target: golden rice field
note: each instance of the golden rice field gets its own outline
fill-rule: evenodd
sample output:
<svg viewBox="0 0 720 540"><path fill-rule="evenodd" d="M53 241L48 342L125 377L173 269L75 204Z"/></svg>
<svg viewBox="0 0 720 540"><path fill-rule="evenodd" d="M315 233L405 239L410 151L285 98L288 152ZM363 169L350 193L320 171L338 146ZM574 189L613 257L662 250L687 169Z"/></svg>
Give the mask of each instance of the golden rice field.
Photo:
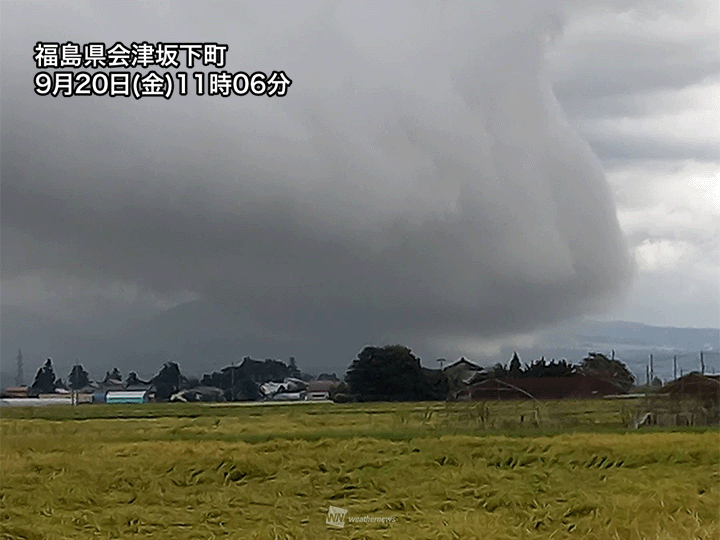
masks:
<svg viewBox="0 0 720 540"><path fill-rule="evenodd" d="M539 420L518 405L496 404L489 411L474 404L322 404L265 406L149 405L138 406L108 405L0 410L0 538L30 538L313 539L334 538L461 539L720 539L720 434L717 429L639 432L623 429L620 405L586 401L546 404ZM343 528L326 524L329 505L348 510ZM574 419L552 424L553 415ZM376 522L350 522L367 516Z"/></svg>

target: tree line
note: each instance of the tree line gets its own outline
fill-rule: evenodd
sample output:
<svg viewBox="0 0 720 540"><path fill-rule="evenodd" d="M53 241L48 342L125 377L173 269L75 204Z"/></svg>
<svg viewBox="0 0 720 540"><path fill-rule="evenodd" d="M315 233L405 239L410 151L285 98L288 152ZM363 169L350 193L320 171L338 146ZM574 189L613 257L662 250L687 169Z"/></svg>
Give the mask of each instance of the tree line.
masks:
<svg viewBox="0 0 720 540"><path fill-rule="evenodd" d="M452 383L445 371L422 367L420 358L414 355L409 348L401 345L388 345L382 347L366 346L352 362L342 383L332 393L337 400L356 401L408 401L443 400L448 396ZM314 378L299 369L294 358L290 358L289 364L275 359L256 360L246 356L240 365L232 365L202 376L200 380L184 376L176 362L165 363L158 373L148 381L141 380L135 372L130 372L123 384L121 372L115 368L107 373L99 385L154 386L157 400L168 400L175 392L200 386L220 388L227 400L253 401L263 397L259 386L268 382L281 382L288 378L308 380ZM480 369L475 376L475 382L490 378L499 379L515 379L549 377L593 376L612 382L621 391L627 392L635 385L635 378L624 363L599 353L591 353L577 365L564 360L547 362L543 357L525 366L515 352L507 366L499 363L488 370ZM55 376L51 358L38 370L29 395L54 392L60 388L71 390L82 390L93 385L88 373L79 363L72 367L67 384ZM337 380L334 374L321 374L318 379Z"/></svg>
<svg viewBox="0 0 720 540"><path fill-rule="evenodd" d="M364 401L423 400L446 399L450 383L445 370L432 370L421 367L419 358L412 354L409 348L399 345L381 347L366 347L351 364L345 379L346 386L342 389L348 393L347 397ZM574 365L564 360L547 362L543 357L524 367L518 355L515 352L507 367L499 363L487 371L483 370L475 374L475 383L487 379L516 379L546 377L571 377L581 375L597 377L612 383L622 392L628 392L635 384L635 378L625 364L616 359L611 359L600 353L590 353L579 365Z"/></svg>
<svg viewBox="0 0 720 540"><path fill-rule="evenodd" d="M130 372L124 382L121 372L116 368L107 372L102 380L95 383L91 380L88 372L79 363L73 366L66 382L56 376L52 363L52 359L48 359L38 371L29 392L31 396L47 393L55 393L58 389L75 390L91 389L95 386L118 386L131 387L154 386L157 400L167 400L176 392L201 386L210 386L220 388L228 400L255 400L261 397L259 385L273 381L282 381L288 378L296 378L306 380L313 379L310 375L302 372L297 366L295 359L291 357L288 364L275 359L255 360L246 356L240 365L227 366L219 371L203 375L201 379L185 376L176 362L166 362L157 374L147 381L141 380L136 372ZM321 374L319 378L331 378L335 375Z"/></svg>

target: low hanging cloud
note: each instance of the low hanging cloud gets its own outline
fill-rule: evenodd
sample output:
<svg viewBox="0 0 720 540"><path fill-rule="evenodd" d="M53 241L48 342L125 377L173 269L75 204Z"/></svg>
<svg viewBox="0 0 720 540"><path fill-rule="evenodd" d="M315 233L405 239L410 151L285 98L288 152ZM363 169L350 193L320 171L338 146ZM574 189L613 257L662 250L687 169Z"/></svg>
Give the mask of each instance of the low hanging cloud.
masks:
<svg viewBox="0 0 720 540"><path fill-rule="evenodd" d="M544 67L545 43L560 31L565 13L550 2L541 10L534 3L404 2L383 3L305 2L263 7L259 4L137 4L130 21L127 4L97 3L43 7L24 4L3 7L2 174L2 277L6 284L30 275L63 276L89 283L127 283L152 295L190 295L239 315L237 333L256 332L308 343L339 336L359 344L397 337L431 342L494 337L527 331L607 305L627 288L633 269L600 161L569 125L554 95ZM175 97L170 100L38 97L32 93L32 46L37 41L211 41L229 44L228 70L284 70L293 82L285 98L229 97Z"/></svg>

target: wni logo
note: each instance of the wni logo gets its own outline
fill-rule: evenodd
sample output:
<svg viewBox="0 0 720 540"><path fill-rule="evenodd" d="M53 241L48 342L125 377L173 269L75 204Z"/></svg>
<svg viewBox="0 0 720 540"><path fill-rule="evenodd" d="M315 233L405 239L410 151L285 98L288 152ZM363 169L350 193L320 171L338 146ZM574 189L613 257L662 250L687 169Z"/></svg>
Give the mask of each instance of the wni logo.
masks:
<svg viewBox="0 0 720 540"><path fill-rule="evenodd" d="M330 506L328 510L326 521L328 525L336 527L343 528L345 524L345 518L348 510L338 507Z"/></svg>

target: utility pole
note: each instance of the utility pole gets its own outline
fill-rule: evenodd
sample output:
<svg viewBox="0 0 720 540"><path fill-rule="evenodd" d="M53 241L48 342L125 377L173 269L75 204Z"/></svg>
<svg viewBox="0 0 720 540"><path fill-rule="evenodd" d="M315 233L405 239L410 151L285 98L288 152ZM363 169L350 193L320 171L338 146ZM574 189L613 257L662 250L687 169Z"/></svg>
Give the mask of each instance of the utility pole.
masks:
<svg viewBox="0 0 720 540"><path fill-rule="evenodd" d="M73 406L77 406L79 401L78 396L79 391L75 388L75 385L72 380L68 376L68 382L71 389L71 403ZM80 375L77 369L76 369L79 363L79 359L77 357L73 368L71 371L71 375L76 373L76 377Z"/></svg>
<svg viewBox="0 0 720 540"><path fill-rule="evenodd" d="M654 355L650 354L650 377L651 383L654 379L654 373L653 356Z"/></svg>
<svg viewBox="0 0 720 540"><path fill-rule="evenodd" d="M235 394L234 373L234 362L235 361L231 362L231 401L235 402Z"/></svg>
<svg viewBox="0 0 720 540"><path fill-rule="evenodd" d="M704 356L702 351L701 350L700 355L701 371L701 375L704 375L705 371Z"/></svg>
<svg viewBox="0 0 720 540"><path fill-rule="evenodd" d="M677 378L677 357L678 356L674 355L673 360L673 377L675 381Z"/></svg>
<svg viewBox="0 0 720 540"><path fill-rule="evenodd" d="M649 386L649 384L650 378L649 380L650 374L649 367L650 366L646 365L646 386Z"/></svg>
<svg viewBox="0 0 720 540"><path fill-rule="evenodd" d="M17 369L16 386L20 387L24 385L23 361L23 357L22 354L21 349L19 349L17 359Z"/></svg>

